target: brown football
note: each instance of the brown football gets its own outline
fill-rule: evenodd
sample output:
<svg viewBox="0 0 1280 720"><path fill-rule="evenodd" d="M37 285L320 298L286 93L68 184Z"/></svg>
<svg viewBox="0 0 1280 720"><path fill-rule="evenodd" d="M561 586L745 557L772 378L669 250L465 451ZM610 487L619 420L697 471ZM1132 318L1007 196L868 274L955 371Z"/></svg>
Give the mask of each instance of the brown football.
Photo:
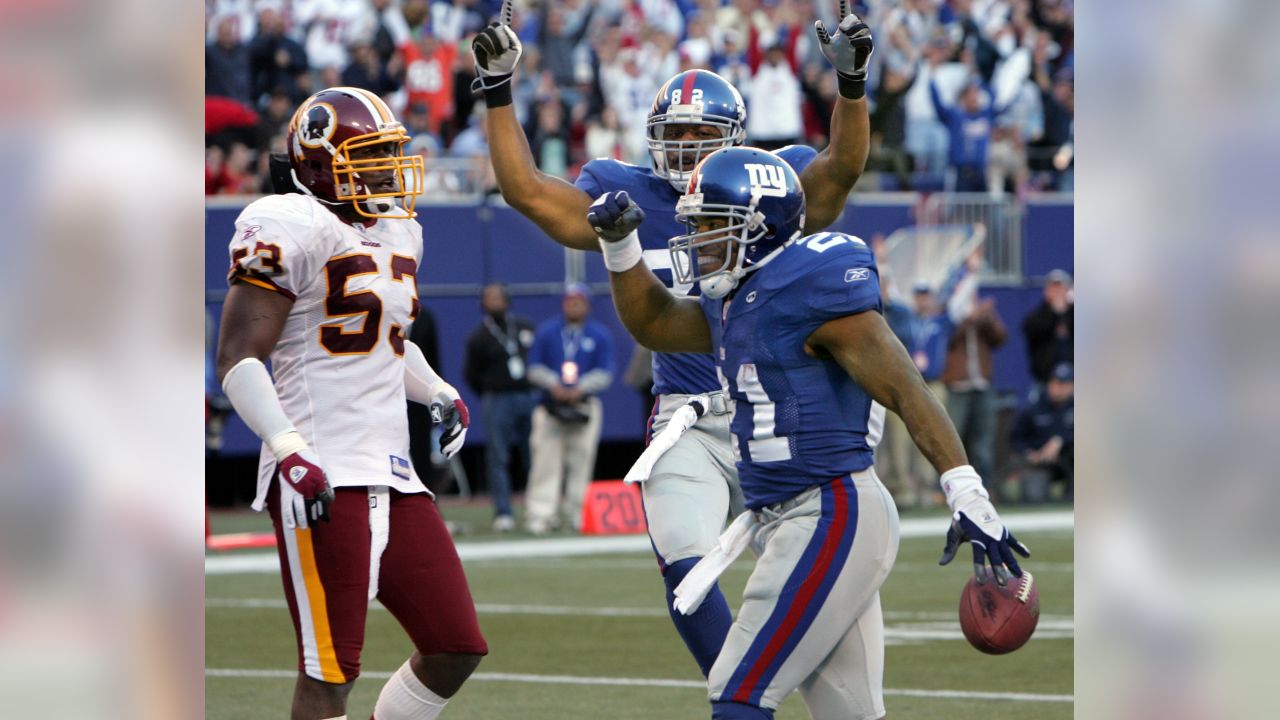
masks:
<svg viewBox="0 0 1280 720"><path fill-rule="evenodd" d="M960 625L966 638L973 647L987 654L1005 654L1021 648L1033 634L1039 619L1039 603L1038 588L1031 573L1024 570L1022 578L1011 578L1007 586L1002 587L992 580L980 585L971 575L962 593L959 610Z"/></svg>

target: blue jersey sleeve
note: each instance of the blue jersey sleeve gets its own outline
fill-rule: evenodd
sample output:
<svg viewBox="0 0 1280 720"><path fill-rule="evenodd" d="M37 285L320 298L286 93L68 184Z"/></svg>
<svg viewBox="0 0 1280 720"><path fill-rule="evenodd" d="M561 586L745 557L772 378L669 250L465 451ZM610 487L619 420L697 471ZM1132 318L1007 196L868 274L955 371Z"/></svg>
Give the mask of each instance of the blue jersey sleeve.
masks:
<svg viewBox="0 0 1280 720"><path fill-rule="evenodd" d="M606 192L599 177L605 161L597 159L591 161L584 165L574 185L583 190L594 200Z"/></svg>
<svg viewBox="0 0 1280 720"><path fill-rule="evenodd" d="M829 249L813 265L802 283L796 283L804 294L804 303L814 319L822 322L871 310L883 312L878 272L872 253L864 244L849 242Z"/></svg>
<svg viewBox="0 0 1280 720"><path fill-rule="evenodd" d="M788 163L798 176L802 173L817 155L817 151L811 147L803 145L786 146L774 152Z"/></svg>

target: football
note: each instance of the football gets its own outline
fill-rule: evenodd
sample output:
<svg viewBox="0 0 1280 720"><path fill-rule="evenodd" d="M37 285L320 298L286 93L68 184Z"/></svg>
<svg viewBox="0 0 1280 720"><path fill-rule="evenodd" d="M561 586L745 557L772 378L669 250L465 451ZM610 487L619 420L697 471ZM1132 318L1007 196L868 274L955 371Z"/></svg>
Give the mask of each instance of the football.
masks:
<svg viewBox="0 0 1280 720"><path fill-rule="evenodd" d="M1038 591L1031 573L1024 570L1022 578L1012 578L1004 588L992 580L980 585L972 575L965 586L961 596L959 611L960 624L965 637L973 647L985 653L995 655L1009 653L1023 646L1033 634L1039 620L1039 602Z"/></svg>

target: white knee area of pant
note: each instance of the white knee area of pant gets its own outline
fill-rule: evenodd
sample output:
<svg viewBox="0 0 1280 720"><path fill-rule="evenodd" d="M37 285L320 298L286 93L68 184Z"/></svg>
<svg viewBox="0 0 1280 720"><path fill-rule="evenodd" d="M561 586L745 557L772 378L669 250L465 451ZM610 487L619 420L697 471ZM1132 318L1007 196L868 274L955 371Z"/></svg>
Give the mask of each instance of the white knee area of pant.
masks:
<svg viewBox="0 0 1280 720"><path fill-rule="evenodd" d="M426 688L413 672L410 664L407 660L387 682L380 694L376 703L374 713L375 720L435 720L449 701Z"/></svg>

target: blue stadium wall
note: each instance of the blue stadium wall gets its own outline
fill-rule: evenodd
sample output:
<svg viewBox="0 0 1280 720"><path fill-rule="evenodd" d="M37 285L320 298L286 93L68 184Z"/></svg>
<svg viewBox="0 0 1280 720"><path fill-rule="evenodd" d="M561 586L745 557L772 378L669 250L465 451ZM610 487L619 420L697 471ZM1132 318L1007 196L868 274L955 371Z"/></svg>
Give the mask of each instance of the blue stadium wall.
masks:
<svg viewBox="0 0 1280 720"><path fill-rule="evenodd" d="M424 260L417 274L422 303L431 309L437 321L443 375L455 384L471 407L479 408L478 397L461 379L466 339L480 321L478 288L491 280L506 283L514 288L513 311L537 323L559 312L560 296L553 290L565 277L565 252L520 215L500 202L489 205L433 205L420 207L425 239ZM997 352L995 360L996 386L1023 398L1031 385L1020 320L1040 302L1042 277L1056 267L1074 273L1074 206L1069 196L1031 201L1026 211L1022 250L1024 277L1022 286L983 288L980 294L996 298L997 309L1009 330L1009 341ZM916 195L866 196L854 200L833 228L866 238L913 225ZM206 209L205 283L207 304L216 329L226 288L227 245L242 204L212 205ZM602 441L633 441L642 437L645 413L640 394L618 381L602 397L605 408ZM586 257L587 278L597 289L592 316L609 326L615 335L615 363L620 377L635 345L617 319L607 292L607 276L596 254ZM225 428L224 455L257 453L258 441L236 417ZM484 443L483 425L478 423L468 435L468 444Z"/></svg>

